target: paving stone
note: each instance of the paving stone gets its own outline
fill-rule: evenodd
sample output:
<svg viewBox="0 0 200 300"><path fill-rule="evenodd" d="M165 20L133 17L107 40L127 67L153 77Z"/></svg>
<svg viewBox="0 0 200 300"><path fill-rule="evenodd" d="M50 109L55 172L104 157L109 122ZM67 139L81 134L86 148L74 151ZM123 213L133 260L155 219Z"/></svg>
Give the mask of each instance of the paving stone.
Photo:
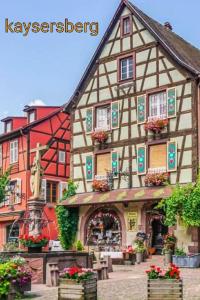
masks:
<svg viewBox="0 0 200 300"><path fill-rule="evenodd" d="M149 259L145 262L139 265L131 266L114 266L114 272L109 274L110 280L98 281L98 300L146 300L147 290L147 278L145 272L149 267L149 266L154 264L163 267L163 258L160 256L153 256L152 259ZM200 300L200 268L196 269L181 269L181 275L183 279L184 287L184 300ZM57 288L48 288L43 285L33 285L33 289L31 293L24 299L57 300Z"/></svg>

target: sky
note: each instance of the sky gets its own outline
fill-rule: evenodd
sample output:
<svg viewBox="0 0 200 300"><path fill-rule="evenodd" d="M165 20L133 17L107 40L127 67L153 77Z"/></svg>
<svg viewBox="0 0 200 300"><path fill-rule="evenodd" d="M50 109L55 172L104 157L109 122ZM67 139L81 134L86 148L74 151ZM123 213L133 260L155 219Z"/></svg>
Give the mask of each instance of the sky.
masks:
<svg viewBox="0 0 200 300"><path fill-rule="evenodd" d="M55 1L51 0L13 0L5 1L1 0L0 7L0 105L0 119L8 116L19 115L23 114L22 110L25 105L34 103L50 105L61 105L67 102L77 85L84 71L88 64L121 0L78 0L76 1L64 0ZM132 0L132 2L147 14L161 23L168 21L172 24L173 30L195 46L200 48L199 22L200 0L194 0L187 1L179 0L169 0L165 1L157 0ZM65 18L73 22L99 22L99 34L96 36L92 36L88 33L29 33L26 37L19 33L5 33L5 18L10 22L40 22L63 22Z"/></svg>

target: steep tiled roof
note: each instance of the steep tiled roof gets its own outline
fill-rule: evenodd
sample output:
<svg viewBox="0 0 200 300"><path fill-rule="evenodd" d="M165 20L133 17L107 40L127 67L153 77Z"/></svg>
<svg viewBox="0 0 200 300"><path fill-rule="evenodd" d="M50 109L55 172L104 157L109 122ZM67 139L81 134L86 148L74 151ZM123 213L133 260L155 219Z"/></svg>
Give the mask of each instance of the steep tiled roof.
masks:
<svg viewBox="0 0 200 300"><path fill-rule="evenodd" d="M169 30L164 26L147 15L130 2L126 0L123 0L118 7L115 14L108 27L99 45L83 75L74 93L65 106L65 111L70 111L71 107L75 104L80 93L89 74L93 71L97 61L104 46L122 11L126 5L130 10L139 20L151 33L154 37L165 49L181 66L185 68L189 71L195 76L200 75L200 50L196 48L179 36L172 31Z"/></svg>

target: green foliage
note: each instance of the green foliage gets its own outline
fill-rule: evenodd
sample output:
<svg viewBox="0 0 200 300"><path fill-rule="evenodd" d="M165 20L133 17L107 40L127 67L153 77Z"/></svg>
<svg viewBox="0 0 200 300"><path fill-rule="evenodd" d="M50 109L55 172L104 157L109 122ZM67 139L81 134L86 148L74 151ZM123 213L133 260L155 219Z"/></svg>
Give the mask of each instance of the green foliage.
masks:
<svg viewBox="0 0 200 300"><path fill-rule="evenodd" d="M10 287L11 280L17 278L17 270L13 263L11 262L5 262L7 263L2 263L0 266L0 279L1 277L0 285L0 299L8 295Z"/></svg>
<svg viewBox="0 0 200 300"><path fill-rule="evenodd" d="M172 226L176 225L178 216L182 222L187 226L200 226L200 176L195 185L190 184L183 186L177 185L173 190L171 196L166 199L164 199L158 204L157 209L163 209L166 215L165 220L165 224L168 226Z"/></svg>
<svg viewBox="0 0 200 300"><path fill-rule="evenodd" d="M186 256L186 255L185 251L181 248L176 248L175 251L175 255L178 256Z"/></svg>
<svg viewBox="0 0 200 300"><path fill-rule="evenodd" d="M80 240L78 240L75 245L77 251L83 251L84 249L84 247Z"/></svg>
<svg viewBox="0 0 200 300"><path fill-rule="evenodd" d="M5 199L6 193L6 189L9 183L10 179L9 180L10 174L11 169L10 168L5 172L4 173L4 174L0 176L0 203L4 201Z"/></svg>
<svg viewBox="0 0 200 300"><path fill-rule="evenodd" d="M68 250L71 248L76 238L76 236L78 228L79 212L78 208L61 206L62 205L58 205L56 208L56 213L58 222L59 232L59 239L63 248L63 249ZM78 186L70 179L68 181L68 189L64 192L63 199L61 199L61 201L69 198L75 195Z"/></svg>

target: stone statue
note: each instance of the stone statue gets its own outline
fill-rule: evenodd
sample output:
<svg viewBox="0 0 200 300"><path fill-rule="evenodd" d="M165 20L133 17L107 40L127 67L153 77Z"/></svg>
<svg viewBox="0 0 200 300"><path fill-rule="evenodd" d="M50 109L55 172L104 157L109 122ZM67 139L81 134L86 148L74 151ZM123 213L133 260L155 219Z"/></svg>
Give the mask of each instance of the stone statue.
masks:
<svg viewBox="0 0 200 300"><path fill-rule="evenodd" d="M36 149L32 149L31 152L36 152L36 154L34 158L32 167L31 167L30 186L32 194L31 199L39 199L41 195L41 186L42 178L44 171L41 165L41 153L49 147L45 146L41 146L38 142L37 145Z"/></svg>

